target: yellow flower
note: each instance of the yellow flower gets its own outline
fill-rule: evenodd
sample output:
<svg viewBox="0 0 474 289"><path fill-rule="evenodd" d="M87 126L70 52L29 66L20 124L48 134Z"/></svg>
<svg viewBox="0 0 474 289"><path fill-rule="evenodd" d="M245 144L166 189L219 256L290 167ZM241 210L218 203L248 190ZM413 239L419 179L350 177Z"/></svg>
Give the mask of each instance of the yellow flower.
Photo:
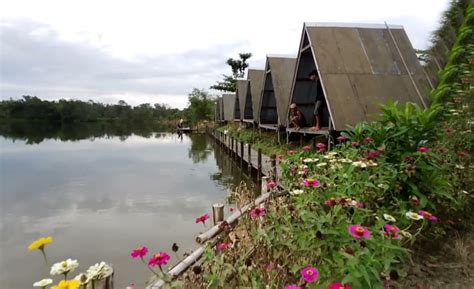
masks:
<svg viewBox="0 0 474 289"><path fill-rule="evenodd" d="M50 289L78 289L80 285L80 281L78 280L63 280L56 286L54 286Z"/></svg>
<svg viewBox="0 0 474 289"><path fill-rule="evenodd" d="M31 251L36 249L40 249L41 250L47 244L49 244L53 242L53 240L51 236L44 238L42 238L38 239L29 245L28 250Z"/></svg>

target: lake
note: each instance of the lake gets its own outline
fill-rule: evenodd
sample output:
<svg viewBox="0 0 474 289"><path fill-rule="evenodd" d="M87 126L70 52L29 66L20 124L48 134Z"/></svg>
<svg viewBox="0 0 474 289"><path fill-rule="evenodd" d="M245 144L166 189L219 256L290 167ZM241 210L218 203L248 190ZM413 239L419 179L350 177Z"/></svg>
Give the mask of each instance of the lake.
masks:
<svg viewBox="0 0 474 289"><path fill-rule="evenodd" d="M84 133L88 129L80 128L80 132L71 132L71 127L61 127L47 136L41 135L41 129L19 130L3 127L0 131L0 192L1 197L0 246L0 288L19 289L32 288L32 283L45 277L42 257L39 251L28 252L27 246L37 238L51 235L55 241L46 248L51 264L69 258L78 259L80 266L71 276L75 276L97 262L104 261L113 264L115 271L115 288L124 288L132 282L142 289L151 274L139 260L130 259L130 250L142 245L148 246L151 252L168 251L173 264L178 259L171 250L171 245L175 242L180 246L179 255L196 248L195 237L204 230L204 225L195 223L196 217L205 213L211 214L211 204L218 202L225 203L230 189L242 181L255 185L239 168L208 136L201 134L184 135L181 140L176 134L154 132L149 129L135 134L132 129L111 132L107 128L95 129L93 133ZM224 211L229 215L228 206Z"/></svg>

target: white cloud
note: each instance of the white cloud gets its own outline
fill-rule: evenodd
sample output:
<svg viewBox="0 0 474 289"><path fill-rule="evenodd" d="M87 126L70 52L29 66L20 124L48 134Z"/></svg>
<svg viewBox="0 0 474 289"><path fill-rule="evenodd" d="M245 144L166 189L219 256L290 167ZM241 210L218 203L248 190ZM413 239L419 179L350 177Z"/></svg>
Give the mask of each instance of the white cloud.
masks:
<svg viewBox="0 0 474 289"><path fill-rule="evenodd" d="M82 97L80 91L92 90L99 99L107 99L107 95L122 94L130 98L140 99L154 96L172 105L183 107L186 103L186 93L197 87L206 88L221 78L220 74L229 72L224 60L229 57L236 57L238 52L252 52L254 56L249 63L255 68L262 68L266 53L295 54L299 43L303 22L332 22L387 23L404 25L414 47L423 48L427 46L430 32L435 29L441 14L448 4L448 0L351 1L347 0L335 1L308 0L296 1L213 1L209 0L195 1L93 1L17 0L3 3L0 15L3 23L2 42L4 37L3 30L19 23L30 23L26 37L29 41L51 48L50 54L36 55L34 48L25 46L34 57L22 56L24 66L33 61L37 70L44 69L42 76L22 81L21 76L12 85L27 87L48 87L53 90L55 81L67 85L70 97ZM54 71L62 63L68 75L78 77L74 73L74 66L89 73L96 71L93 76L105 83L94 83L94 79L77 79L59 78ZM61 59L56 65L38 63L37 57L44 57L48 60ZM72 52L62 58L59 51L54 47ZM11 72L3 68L2 79ZM2 49L2 58L7 56ZM16 42L22 39L9 39ZM2 86L2 95L6 92ZM14 48L16 43L10 43Z"/></svg>

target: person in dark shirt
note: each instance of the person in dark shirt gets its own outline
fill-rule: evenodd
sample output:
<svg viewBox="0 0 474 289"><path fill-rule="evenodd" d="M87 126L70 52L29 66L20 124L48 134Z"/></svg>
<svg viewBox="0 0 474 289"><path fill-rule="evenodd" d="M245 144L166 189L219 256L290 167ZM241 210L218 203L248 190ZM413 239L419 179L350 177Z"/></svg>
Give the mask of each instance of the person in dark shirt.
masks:
<svg viewBox="0 0 474 289"><path fill-rule="evenodd" d="M315 82L316 88L315 102L314 117L313 122L314 126L310 129L318 132L321 128L321 116L323 111L324 99L324 95L321 83L318 76L317 70L313 70L308 76L311 81Z"/></svg>
<svg viewBox="0 0 474 289"><path fill-rule="evenodd" d="M306 126L306 123L305 118L302 112L300 111L295 103L292 103L290 106L290 118L289 116L290 122L290 127L292 127L298 130L302 127Z"/></svg>

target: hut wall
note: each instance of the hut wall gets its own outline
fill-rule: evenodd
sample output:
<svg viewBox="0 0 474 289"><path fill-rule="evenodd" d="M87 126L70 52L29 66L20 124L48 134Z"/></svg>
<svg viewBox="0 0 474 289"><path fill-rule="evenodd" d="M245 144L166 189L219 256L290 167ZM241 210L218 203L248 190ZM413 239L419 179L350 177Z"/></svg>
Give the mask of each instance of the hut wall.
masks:
<svg viewBox="0 0 474 289"><path fill-rule="evenodd" d="M265 78L263 94L261 103L260 114L260 119L259 123L264 124L278 124L278 119L277 106L271 73L267 73Z"/></svg>

